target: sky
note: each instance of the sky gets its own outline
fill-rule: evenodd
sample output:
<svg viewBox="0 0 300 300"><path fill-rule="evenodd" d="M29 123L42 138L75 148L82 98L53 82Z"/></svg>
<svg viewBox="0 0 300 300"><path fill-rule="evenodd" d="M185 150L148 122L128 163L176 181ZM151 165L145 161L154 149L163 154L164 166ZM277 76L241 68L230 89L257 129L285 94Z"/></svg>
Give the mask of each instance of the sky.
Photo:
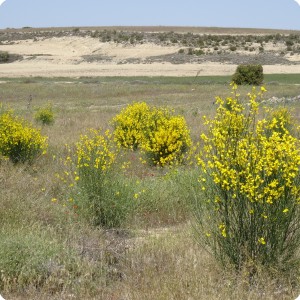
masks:
<svg viewBox="0 0 300 300"><path fill-rule="evenodd" d="M0 29L10 28L35 27L67 27L72 26L76 27L91 26L195 26L218 27L262 28L281 29L291 29L300 30L300 0L177 0L74 0L0 0Z"/></svg>

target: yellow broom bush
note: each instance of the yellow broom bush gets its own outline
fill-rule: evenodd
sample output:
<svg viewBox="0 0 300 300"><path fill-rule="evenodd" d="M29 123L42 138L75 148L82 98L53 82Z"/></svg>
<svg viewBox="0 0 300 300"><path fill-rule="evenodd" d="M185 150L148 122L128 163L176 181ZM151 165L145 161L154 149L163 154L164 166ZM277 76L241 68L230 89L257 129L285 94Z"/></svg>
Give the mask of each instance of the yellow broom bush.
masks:
<svg viewBox="0 0 300 300"><path fill-rule="evenodd" d="M262 119L257 118L262 110L259 100L265 90L263 87L260 92L253 91L248 94L248 103L242 104L236 92L236 85L233 85L234 95L225 99L217 98L218 107L214 119L206 119L208 134L201 134L203 148L199 159L199 163L203 171L203 176L199 179L205 196L202 202L198 201L196 211L199 228L199 238L216 257L223 263L230 262L238 269L250 262L282 269L287 269L295 259L300 240L300 182L299 171L300 163L299 140L293 136L290 130L290 115L286 110L270 111L265 112L266 117Z"/></svg>
<svg viewBox="0 0 300 300"><path fill-rule="evenodd" d="M163 166L182 162L185 153L191 144L190 134L185 120L183 116L175 115L170 109L166 108L149 107L145 102L130 104L118 115L112 120L115 128L114 133L114 137L118 144L126 148L137 150L139 147L145 155L148 161L151 165L156 165Z"/></svg>
<svg viewBox="0 0 300 300"><path fill-rule="evenodd" d="M112 134L108 130L104 133L98 130L92 129L87 134L81 135L79 141L76 143L74 151L69 150L69 155L65 162L65 172L58 177L66 183L69 183L70 191L70 198L72 201L67 202L72 208L76 207L76 211L84 216L94 225L100 225L107 228L114 227L119 227L126 219L133 205L132 198L128 195L133 193L123 183L123 175L120 171L121 167L118 164L119 150L114 141Z"/></svg>
<svg viewBox="0 0 300 300"><path fill-rule="evenodd" d="M44 125L50 125L54 123L54 113L51 104L47 104L46 106L38 108L34 116L35 120L40 123Z"/></svg>
<svg viewBox="0 0 300 300"><path fill-rule="evenodd" d="M149 106L144 102L137 102L129 105L125 108L117 115L113 118L114 132L114 138L117 143L121 146L125 148L136 150L140 144L143 138L143 134L148 122L149 115L151 110Z"/></svg>
<svg viewBox="0 0 300 300"><path fill-rule="evenodd" d="M144 137L141 144L141 148L145 153L150 164L162 166L179 163L182 163L184 156L191 144L191 140L189 131L185 120L183 116L179 116L173 115L168 109L154 108L151 113L146 129L144 133Z"/></svg>
<svg viewBox="0 0 300 300"><path fill-rule="evenodd" d="M38 156L45 152L47 147L47 137L42 136L39 130L32 127L31 124L16 116L10 111L0 113L0 154L4 156L9 158L13 163L23 162L31 162Z"/></svg>

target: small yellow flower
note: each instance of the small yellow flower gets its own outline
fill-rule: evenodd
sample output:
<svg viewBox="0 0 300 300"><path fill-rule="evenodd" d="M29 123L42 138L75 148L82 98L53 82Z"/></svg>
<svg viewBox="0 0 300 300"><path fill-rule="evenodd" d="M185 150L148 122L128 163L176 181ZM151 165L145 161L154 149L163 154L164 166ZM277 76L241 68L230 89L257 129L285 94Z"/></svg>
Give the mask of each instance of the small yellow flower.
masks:
<svg viewBox="0 0 300 300"><path fill-rule="evenodd" d="M258 242L263 245L267 244L266 243L265 239L262 237L260 238L259 238Z"/></svg>
<svg viewBox="0 0 300 300"><path fill-rule="evenodd" d="M58 201L56 198L52 198L51 200L53 203Z"/></svg>
<svg viewBox="0 0 300 300"><path fill-rule="evenodd" d="M261 92L267 92L266 88L262 86L261 88Z"/></svg>
<svg viewBox="0 0 300 300"><path fill-rule="evenodd" d="M221 232L222 236L226 238L227 236L226 232L226 228L224 224L220 224L219 227L219 228Z"/></svg>
<svg viewBox="0 0 300 300"><path fill-rule="evenodd" d="M134 196L135 199L137 199L139 195L138 193L135 193Z"/></svg>
<svg viewBox="0 0 300 300"><path fill-rule="evenodd" d="M283 213L287 213L289 210L290 209L286 208L283 210Z"/></svg>

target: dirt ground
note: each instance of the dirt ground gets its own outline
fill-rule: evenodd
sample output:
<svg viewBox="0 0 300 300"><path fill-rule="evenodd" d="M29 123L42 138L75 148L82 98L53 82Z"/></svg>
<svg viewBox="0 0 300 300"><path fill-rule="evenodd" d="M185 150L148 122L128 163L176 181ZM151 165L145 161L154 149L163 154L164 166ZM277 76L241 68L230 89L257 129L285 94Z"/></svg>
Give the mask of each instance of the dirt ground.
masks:
<svg viewBox="0 0 300 300"><path fill-rule="evenodd" d="M191 37L195 40L198 36L191 33L183 36L183 42L177 40L182 37L174 34L170 37L166 34L166 39L160 32L159 41L155 39L155 35L143 35L138 42L134 40L121 41L111 40L103 41L103 34L99 36L90 31L84 33L74 30L69 32L52 34L38 34L32 31L30 35L26 32L15 34L0 32L0 51L5 51L11 54L15 54L19 58L11 62L0 64L0 77L17 77L44 76L50 77L111 76L180 76L213 75L232 75L238 64L247 63L258 63L263 65L265 74L280 73L300 73L300 51L295 53L285 52L285 41L271 42L253 42L249 45L253 48L250 52L244 51L249 47L243 43L244 47L239 47L234 52L228 50L228 44L223 47L221 43L202 46L203 55L195 55L190 49ZM166 42L166 40L176 38L176 42ZM113 33L124 38L124 32L120 33ZM258 50L262 44L264 48L263 52ZM193 47L198 54L198 48ZM186 38L190 38L187 45Z"/></svg>

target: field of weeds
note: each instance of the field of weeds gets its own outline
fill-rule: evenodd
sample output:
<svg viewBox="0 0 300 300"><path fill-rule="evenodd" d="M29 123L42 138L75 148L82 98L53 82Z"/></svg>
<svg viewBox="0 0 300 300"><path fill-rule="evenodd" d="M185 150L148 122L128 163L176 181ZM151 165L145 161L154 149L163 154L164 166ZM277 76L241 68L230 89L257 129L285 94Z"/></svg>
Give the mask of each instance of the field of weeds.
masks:
<svg viewBox="0 0 300 300"><path fill-rule="evenodd" d="M0 98L2 109L9 110L40 128L43 135L48 137L48 152L29 164L15 163L4 159L0 161L0 292L5 299L260 299L293 299L300 293L299 274L295 270L282 273L277 270L256 269L255 276L250 276L247 268L237 271L232 267L223 268L197 241L194 225L193 202L205 198L199 182L201 170L194 164L170 168L155 167L141 164L139 152L128 151L123 153L122 163L130 162L130 166L110 185L114 194L126 192L126 199L135 203L135 209L128 212L127 218L116 228L107 228L91 222L83 210L78 210L72 202L72 186L61 179L66 170L66 158L73 153L75 143L90 129L112 130L112 119L129 104L142 101L158 107L168 106L184 117L190 130L192 140L196 144L200 139L200 135L207 130L203 123L203 116L213 117L216 109L215 96L225 97L231 94L229 87L230 78L225 77L167 78L121 78L39 78L1 79ZM267 91L264 97L293 97L300 95L299 75L274 76L265 79ZM50 104L54 117L53 125L41 125L35 118L38 109ZM295 123L300 121L300 107L298 102L283 103L283 106L293 109ZM239 92L244 99L251 88L239 87Z"/></svg>

